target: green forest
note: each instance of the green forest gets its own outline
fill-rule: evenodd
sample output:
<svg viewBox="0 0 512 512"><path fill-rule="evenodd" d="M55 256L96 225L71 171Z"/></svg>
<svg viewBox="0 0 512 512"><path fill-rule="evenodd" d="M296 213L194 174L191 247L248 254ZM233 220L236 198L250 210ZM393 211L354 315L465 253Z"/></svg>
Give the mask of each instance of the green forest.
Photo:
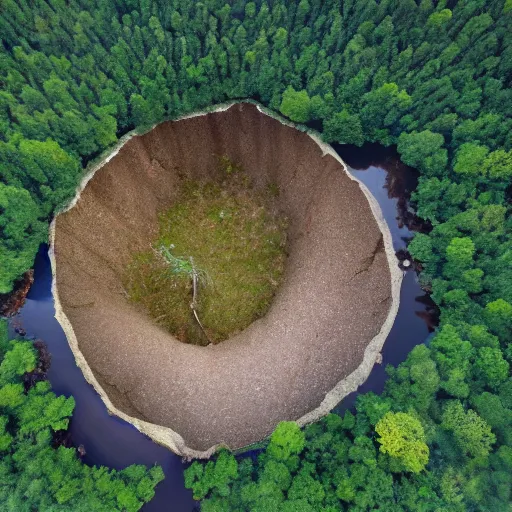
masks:
<svg viewBox="0 0 512 512"><path fill-rule="evenodd" d="M185 481L206 511L302 512L317 511L510 511L512 496L512 233L511 201L512 153L512 0L355 0L247 1L205 0L1 0L0 27L0 294L11 291L14 281L32 266L39 245L47 240L48 222L73 194L85 166L127 132L229 100L252 98L296 122L319 127L326 142L396 145L403 161L422 174L412 200L418 215L431 223L432 231L416 235L408 249L422 267L421 281L440 309L440 326L430 343L416 347L398 368L388 368L389 377L383 395L360 395L354 413L330 416L301 430L293 423L281 423L257 457L238 457L224 451L207 463L194 462L186 472ZM84 466L63 447L51 450L51 431L65 428L73 407L72 399L55 398L44 380L24 390L23 375L37 366L37 355L26 341L0 343L0 505L7 510L137 510L161 477L157 469L133 468L117 474ZM58 505L82 495L94 504ZM32 416L35 402L46 411L41 418Z"/></svg>
<svg viewBox="0 0 512 512"><path fill-rule="evenodd" d="M148 470L144 465L133 465L121 471L110 470L104 467L90 467L79 461L75 449L57 445L55 433L66 429L75 406L74 397L55 396L45 378L47 362L31 341L8 340L7 323L0 320L0 510L7 512L31 512L36 511L67 512L111 512L115 510L135 512L154 496L154 487L164 478L162 469L156 466Z"/></svg>

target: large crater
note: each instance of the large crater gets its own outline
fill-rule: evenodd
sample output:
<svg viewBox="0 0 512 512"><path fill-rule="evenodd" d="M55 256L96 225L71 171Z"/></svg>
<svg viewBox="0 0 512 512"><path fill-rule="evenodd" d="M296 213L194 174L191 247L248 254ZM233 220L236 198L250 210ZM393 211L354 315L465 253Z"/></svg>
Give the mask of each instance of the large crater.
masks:
<svg viewBox="0 0 512 512"><path fill-rule="evenodd" d="M267 115L254 105L236 104L213 113L160 124L144 135L124 138L115 152L91 173L69 209L57 217L52 226L54 283L57 317L64 328L79 365L112 412L128 420L157 441L186 456L207 456L209 449L221 443L236 449L263 439L282 420L299 420L300 424L319 418L366 379L396 316L401 275L394 258L389 231L371 194L349 175L329 147ZM182 344L156 325L144 312L129 303L120 279L133 252L147 250L158 228L157 213L171 206L176 195L179 176L184 174L194 179L206 178L217 166L219 154L241 164L259 188L275 182L280 188L280 206L288 219L288 259L283 282L267 315L220 345L204 347Z"/></svg>

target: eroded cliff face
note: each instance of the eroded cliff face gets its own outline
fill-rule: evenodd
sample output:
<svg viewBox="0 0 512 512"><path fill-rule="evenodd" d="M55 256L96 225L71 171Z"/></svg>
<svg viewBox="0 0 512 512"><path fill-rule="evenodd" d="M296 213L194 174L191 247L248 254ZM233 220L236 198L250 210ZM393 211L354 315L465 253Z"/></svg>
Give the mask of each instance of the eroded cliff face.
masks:
<svg viewBox="0 0 512 512"><path fill-rule="evenodd" d="M387 226L378 224L360 185L346 174L341 163L330 155L323 156L320 146L309 136L262 113L253 105L237 104L225 111L160 124L147 134L131 138L111 160L95 173L73 208L58 216L54 224L54 267L61 319L83 371L99 390L111 411L131 420L152 437L182 453L195 455L221 442L236 449L265 438L281 420L313 419L329 410L325 397L336 386L338 399L365 380L396 314L399 285ZM241 165L259 188L275 182L280 190L280 206L289 220L289 255L284 281L268 314L237 335L217 346L201 347L182 344L153 323L145 313L128 302L121 283L123 271L134 251L147 250L158 228L157 212L169 208L175 198L180 175L198 179L215 173L222 154ZM143 422L165 427L159 430Z"/></svg>

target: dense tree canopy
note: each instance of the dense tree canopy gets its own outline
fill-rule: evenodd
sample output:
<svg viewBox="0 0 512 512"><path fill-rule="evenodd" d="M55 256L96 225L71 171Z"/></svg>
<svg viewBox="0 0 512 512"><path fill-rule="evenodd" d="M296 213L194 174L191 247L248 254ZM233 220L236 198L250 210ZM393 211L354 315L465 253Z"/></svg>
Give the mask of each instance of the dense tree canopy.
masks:
<svg viewBox="0 0 512 512"><path fill-rule="evenodd" d="M389 411L385 416L381 418L374 428L376 432L380 437L376 439L380 445L380 452L388 454L398 462L402 468L402 470L417 473L424 469L428 461L429 449L425 442L426 438L420 421L407 413L399 412L395 413Z"/></svg>
<svg viewBox="0 0 512 512"><path fill-rule="evenodd" d="M294 0L210 0L196 3L186 0L41 0L34 2L3 0L0 16L0 262L0 293L10 290L13 280L29 268L51 215L68 200L80 177L82 167L125 132L230 99L253 98L295 121L315 124L328 142L396 144L404 162L419 169L422 177L412 199L419 214L433 224L431 233L416 235L409 248L422 267L421 281L441 309L440 328L430 345L416 347L403 364L390 370L383 396L367 395L360 398L354 415L330 416L300 432L288 424L279 428L259 457L239 459L224 452L204 467L193 464L186 482L203 501L203 510L306 511L362 510L425 511L507 510L511 499L512 443L511 431L512 399L512 251L510 203L512 168L512 3L508 0L431 1L427 0ZM64 424L70 405L59 400L49 416L31 417L30 404L52 404L51 392L42 384L21 395L15 381L5 381L1 399L19 413L30 434ZM27 477L16 480L30 499L38 499L40 488L53 489L46 481ZM18 442L9 419L0 419L0 446L9 451ZM9 359L19 358L19 371L32 363L27 349L11 347ZM16 467L11 456L2 458L3 472ZM20 441L19 457L37 457ZM60 465L66 457L61 448L50 455ZM11 379L16 379L17 364L5 363ZM74 487L59 491L63 497L76 496ZM36 443L48 442L38 433Z"/></svg>
<svg viewBox="0 0 512 512"><path fill-rule="evenodd" d="M27 378L40 364L37 352L30 341L16 340L8 341L6 321L0 322L0 509L7 512L57 511L95 511L99 512L126 511L136 511L154 496L154 487L164 478L161 468L156 466L148 470L145 466L131 466L121 471L108 470L104 467L88 467L79 460L75 449L61 446L56 449L52 448L53 437L56 431L66 430L75 405L73 397L56 396L51 390L48 381L40 379L41 374L36 371L31 378Z"/></svg>

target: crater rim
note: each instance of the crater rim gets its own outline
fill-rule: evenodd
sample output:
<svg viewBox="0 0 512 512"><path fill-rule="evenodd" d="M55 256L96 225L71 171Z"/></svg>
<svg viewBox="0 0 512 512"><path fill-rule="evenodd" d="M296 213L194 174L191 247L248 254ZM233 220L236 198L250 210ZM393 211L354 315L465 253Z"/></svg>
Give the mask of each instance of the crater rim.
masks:
<svg viewBox="0 0 512 512"><path fill-rule="evenodd" d="M184 437L170 427L162 426L128 415L114 405L96 377L82 352L74 329L61 303L57 283L57 261L55 253L56 227L60 217L74 208L79 202L80 197L90 180L113 159L130 140L147 134L163 123L158 123L143 133L131 132L122 137L114 147L98 163L90 165L70 204L56 215L50 226L50 257L52 269L52 291L55 303L56 317L65 333L76 360L86 379L100 395L109 412L129 422L156 442L169 448L179 455L190 458L208 458L220 447L229 445L221 441L205 449L195 449L187 445ZM383 246L390 275L391 303L387 315L378 332L366 345L362 360L355 370L338 381L334 387L327 392L319 405L296 419L297 423L302 426L317 420L326 414L348 394L356 390L367 378L374 364L379 358L381 349L394 322L398 309L401 282L403 275L398 267L389 229L378 203L366 186L349 173L345 164L332 148L320 140L319 136L313 133L306 134L316 144L322 153L321 158L328 156L333 157L349 179L357 183L364 196L381 233ZM255 103L234 101L216 106L210 109L192 113L172 121L173 123L211 114L225 112L235 106ZM270 117L283 125L297 129L296 125L265 109L261 105L255 104L259 113ZM207 352L209 347L195 347Z"/></svg>

